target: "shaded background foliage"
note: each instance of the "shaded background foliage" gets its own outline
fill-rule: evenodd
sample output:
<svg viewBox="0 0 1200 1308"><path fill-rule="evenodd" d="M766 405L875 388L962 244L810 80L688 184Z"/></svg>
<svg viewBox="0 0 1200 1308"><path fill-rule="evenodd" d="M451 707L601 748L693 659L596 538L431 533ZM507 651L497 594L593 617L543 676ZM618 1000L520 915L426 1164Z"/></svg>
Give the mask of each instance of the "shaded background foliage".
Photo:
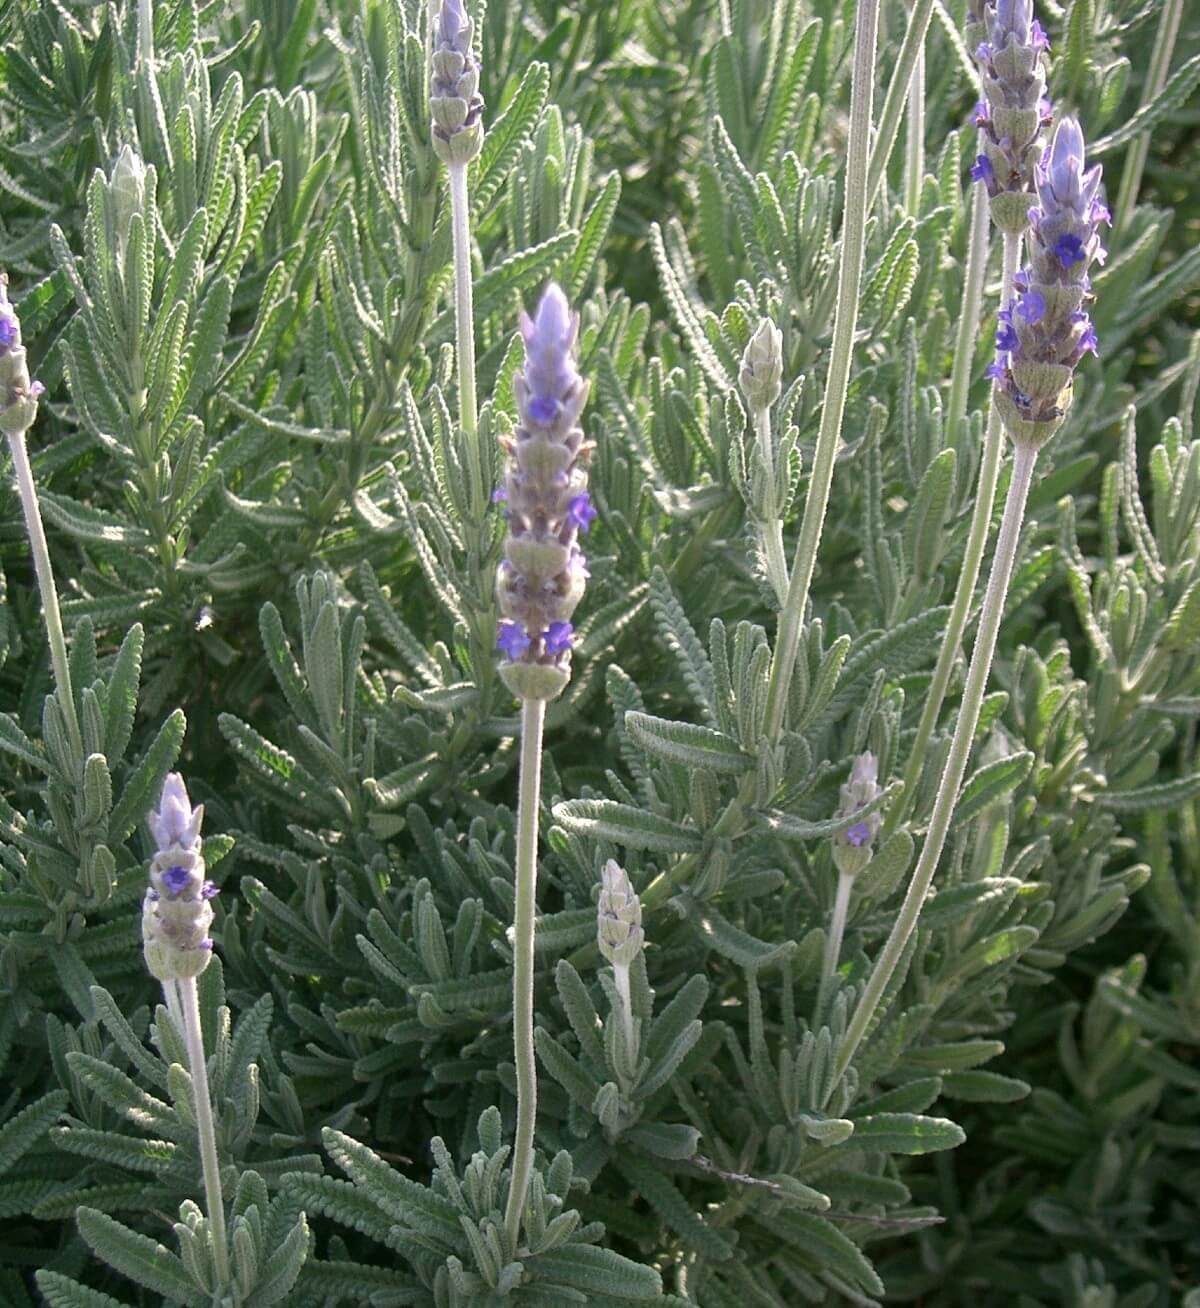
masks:
<svg viewBox="0 0 1200 1308"><path fill-rule="evenodd" d="M1200 837L1194 785L1199 459L1190 446L1200 376L1197 104L1189 72L1155 121L1140 206L1097 283L1095 318L1105 358L1088 371L1035 489L978 762L904 988L827 1114L821 1058L804 1040L834 877L817 823L834 809L845 759L870 743L888 777L902 764L971 505L979 422L952 441L939 392L949 374L964 245L971 79L954 35L964 3L937 11L927 43L926 175L915 215L899 203L903 151L896 150L871 233L845 444L835 481L795 700L799 724L772 805L793 828L758 825L735 847L705 837L724 774L691 773L632 731L624 713L710 722L754 754L753 687L760 634L774 626L743 500L745 420L731 380L758 315L776 315L784 333L797 484L814 436L830 326L832 239L838 229L852 4L492 4L479 24L489 136L474 182L481 393L494 396L485 432L511 421L515 313L552 274L580 306L599 520L575 679L549 716L537 1019L545 1027L539 1142L568 1149L591 1189L572 1193L612 1246L703 1303L868 1302L881 1292L850 1240L867 1247L892 1301L1166 1305L1199 1280ZM322 1152L323 1127L363 1141L423 1180L438 1133L461 1160L477 1147L476 1122L491 1103L512 1115L506 923L510 919L512 706L491 671L494 619L487 568L501 524L468 522L456 480L445 189L426 141L420 4L256 1L154 5L152 53L133 5L11 4L0 15L0 242L36 371L49 388L33 440L79 685L96 689L116 799L90 813L45 763L41 703L51 681L12 480L0 483L0 1296L36 1303L29 1272L52 1246L51 1266L128 1300L138 1292L90 1261L73 1216L77 1203L115 1213L161 1239L163 1222L189 1191L188 1156L131 1165L141 1134L113 1108L93 1063L149 1074L137 1056L155 996L135 948L145 849L133 828L177 754L212 831L209 861L222 885L219 945L236 1041L227 1083L225 1144L284 1204L305 1202L317 1242L295 1303L359 1302L343 1259L385 1267L398 1260L284 1176L336 1170ZM647 981L683 1024L703 1021L667 1085L635 1097L617 1131L571 1090L608 1076L568 1016L566 958L602 1013L590 942L598 862L622 855L642 892L687 861L668 893L649 896ZM1055 106L1079 113L1115 197L1159 6L1080 0L1046 7ZM144 304L118 303L118 191L94 179L132 141L156 171L140 206L140 250L152 249ZM899 846L864 878L846 943L851 987L884 937L907 863ZM922 1146L901 1129L837 1141L834 1121L937 1112L945 1136ZM700 1159L673 1158L654 1128L689 1123L703 1133ZM778 1189L814 1185L832 1200L830 1221L779 1199ZM1161 645L1169 656L1163 682L1129 694L1129 677ZM1200 47L1196 15L1185 12L1173 69L1193 69ZM631 833L603 805L618 802L653 812L656 833ZM885 80L904 11L887 6L881 38ZM933 750L913 828L919 833L940 755ZM102 985L129 1020L131 1038L91 987ZM732 702L721 697L721 657L734 669Z"/></svg>

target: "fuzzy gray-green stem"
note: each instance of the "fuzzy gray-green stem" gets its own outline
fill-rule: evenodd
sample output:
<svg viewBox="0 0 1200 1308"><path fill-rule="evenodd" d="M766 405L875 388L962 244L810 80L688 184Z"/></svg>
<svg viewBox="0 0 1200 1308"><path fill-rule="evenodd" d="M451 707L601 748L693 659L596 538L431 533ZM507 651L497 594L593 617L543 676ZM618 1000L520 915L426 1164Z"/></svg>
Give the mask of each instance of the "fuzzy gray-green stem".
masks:
<svg viewBox="0 0 1200 1308"><path fill-rule="evenodd" d="M227 1290L231 1280L220 1174L212 1106L209 1092L196 981L195 976L176 981L183 1014L183 1032L189 1060L211 1240L219 1290Z"/></svg>
<svg viewBox="0 0 1200 1308"><path fill-rule="evenodd" d="M632 1058L634 1055L634 1030L630 970L629 965L614 964L613 969L615 987L620 998L622 1026Z"/></svg>
<svg viewBox="0 0 1200 1308"><path fill-rule="evenodd" d="M856 30L847 157L847 172L835 321L819 432L786 601L781 612L767 695L765 729L768 740L777 743L782 730L788 691L792 677L831 486L846 399L860 297L868 206L867 175L870 141L878 9L878 0L860 0L856 15Z"/></svg>
<svg viewBox="0 0 1200 1308"><path fill-rule="evenodd" d="M966 267L947 407L946 444L958 451L966 419L969 388L978 332L983 289L990 242L990 208L984 183L975 183L971 191L971 213ZM1008 288L1002 286L1001 303Z"/></svg>
<svg viewBox="0 0 1200 1308"><path fill-rule="evenodd" d="M536 1068L533 1028L534 939L536 906L536 882L542 739L545 709L543 700L522 700L520 765L518 799L514 928L513 998L514 1052L517 1077L517 1119L505 1223L511 1249L517 1248L524 1205L532 1172L537 1100Z"/></svg>
<svg viewBox="0 0 1200 1308"><path fill-rule="evenodd" d="M938 657L904 773L904 791L886 820L885 833L889 835L911 811L918 790L929 742L938 721L972 603L988 535L1004 443L1004 431L996 404L990 400L976 495L969 532L952 605ZM1021 245L1020 237L1005 233L1000 303L1002 307L1011 300ZM959 353L974 354L972 347L959 344ZM986 201L977 192L976 200L986 213ZM968 257L969 267L976 255L973 250ZM964 313L969 287L964 289Z"/></svg>
<svg viewBox="0 0 1200 1308"><path fill-rule="evenodd" d="M67 649L55 583L24 431L10 434L8 438L16 483L24 517L41 598L45 625L57 689L57 696L78 766L83 762L83 745L74 702Z"/></svg>
<svg viewBox="0 0 1200 1308"><path fill-rule="evenodd" d="M1151 57L1150 67L1143 89L1140 108L1152 103L1161 93L1166 83L1182 16L1183 0L1167 0L1161 12ZM1130 145L1123 169L1120 189L1114 217L1114 231L1123 232L1132 216L1143 172L1148 156L1151 137L1147 131L1140 134Z"/></svg>
<svg viewBox="0 0 1200 1308"><path fill-rule="evenodd" d="M881 112L870 159L865 209L871 206L886 173L888 162L897 137L905 105L909 97L914 72L923 48L933 8L933 0L916 0L910 15L903 42L896 58Z"/></svg>
<svg viewBox="0 0 1200 1308"><path fill-rule="evenodd" d="M925 83L924 45L923 40L917 47L907 100L906 146L904 184L905 208L910 216L918 216L924 171Z"/></svg>
<svg viewBox="0 0 1200 1308"><path fill-rule="evenodd" d="M767 507L768 519L761 525L769 582L781 607L786 603L789 581L783 536L783 526L776 494L776 472L772 449L770 409L765 407L754 410L753 418L756 436L770 489Z"/></svg>
<svg viewBox="0 0 1200 1308"><path fill-rule="evenodd" d="M466 438L471 505L474 512L481 517L487 505L478 440L475 345L473 322L473 287L469 220L470 216L466 164L448 164L452 225L455 293L456 341L456 358L460 423Z"/></svg>
<svg viewBox="0 0 1200 1308"><path fill-rule="evenodd" d="M834 905L827 937L822 970L822 984L827 983L837 970L854 879L852 875L839 872Z"/></svg>
<svg viewBox="0 0 1200 1308"><path fill-rule="evenodd" d="M1037 459L1037 448L1025 443L1014 445L1012 472L971 662L948 758L940 782L923 848L899 913L873 969L837 1052L834 1082L844 1074L860 1044L916 926L947 837L979 719L1018 545L1025 507Z"/></svg>

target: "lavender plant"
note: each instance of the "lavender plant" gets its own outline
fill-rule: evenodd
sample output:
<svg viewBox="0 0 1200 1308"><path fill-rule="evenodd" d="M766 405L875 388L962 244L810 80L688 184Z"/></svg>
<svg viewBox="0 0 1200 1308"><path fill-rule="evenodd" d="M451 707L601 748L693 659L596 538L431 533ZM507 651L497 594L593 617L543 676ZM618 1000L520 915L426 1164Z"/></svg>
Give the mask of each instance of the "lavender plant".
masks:
<svg viewBox="0 0 1200 1308"><path fill-rule="evenodd" d="M35 1305L351 1305L955 1303L1184 1303L1198 1274L1189 1051L1196 1043L1198 587L1194 198L1188 185L1200 54L1183 5L861 4L538 6L242 0L241 5L19 5L0 21L0 250L12 277L0 307L0 405L7 433L0 487L0 1303ZM1118 199L1111 237L1095 160Z"/></svg>

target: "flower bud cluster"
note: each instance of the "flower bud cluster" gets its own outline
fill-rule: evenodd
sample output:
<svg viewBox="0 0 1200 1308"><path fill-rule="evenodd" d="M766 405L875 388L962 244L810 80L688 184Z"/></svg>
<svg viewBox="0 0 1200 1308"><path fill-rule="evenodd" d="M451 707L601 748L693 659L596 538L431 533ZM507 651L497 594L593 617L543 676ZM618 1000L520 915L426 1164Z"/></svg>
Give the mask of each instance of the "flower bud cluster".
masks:
<svg viewBox="0 0 1200 1308"><path fill-rule="evenodd" d="M473 25L466 13L461 0L441 0L433 35L432 74L430 93L433 148L446 164L464 165L479 154L483 138L482 114L483 100L478 90L480 67L471 49Z"/></svg>
<svg viewBox="0 0 1200 1308"><path fill-rule="evenodd" d="M644 942L641 905L625 870L610 858L602 870L602 886L598 904L598 946L601 953L614 967L629 967L642 949Z"/></svg>
<svg viewBox="0 0 1200 1308"><path fill-rule="evenodd" d="M1084 171L1084 138L1076 120L1067 117L1058 124L1050 149L1034 171L1038 205L1030 211L1031 229L1028 239L1029 266L1016 274L1017 297L1001 312L997 337L998 359L987 372L995 380L998 409L1013 440L1040 446L1055 433L1070 403L1073 372L1084 354L1098 351L1097 337L1084 305L1092 299L1089 271L1092 262L1103 262L1106 254L1099 235L1099 224L1112 221L1100 192L1101 166Z"/></svg>
<svg viewBox="0 0 1200 1308"><path fill-rule="evenodd" d="M968 47L973 47L985 97L977 106L973 120L979 131L980 152L971 170L972 177L986 184L994 220L1001 229L1018 235L1025 229L1035 166L1042 152L1041 134L1051 119L1043 55L1050 46L1041 24L1033 17L1033 0L970 0L966 32Z"/></svg>
<svg viewBox="0 0 1200 1308"><path fill-rule="evenodd" d="M7 295L7 278L0 273L0 428L7 436L20 436L32 426L37 414L37 400L45 390L41 383L30 379L26 354L22 339L20 323Z"/></svg>
<svg viewBox="0 0 1200 1308"><path fill-rule="evenodd" d="M872 846L882 825L882 817L878 810L873 810L832 837L834 862L840 874L854 877L867 866L872 856ZM878 783L878 759L872 752L864 752L854 758L850 779L840 787L839 818L850 818L879 797L882 791Z"/></svg>
<svg viewBox="0 0 1200 1308"><path fill-rule="evenodd" d="M577 540L597 515L585 486L592 444L585 440L578 421L588 395L588 383L578 374L573 354L580 324L558 285L548 286L532 319L522 313L521 326L526 352L525 368L513 381L520 422L512 436L501 439L508 461L504 484L494 497L505 504L509 531L497 576L498 601L504 620L500 623L497 645L505 656L500 670L505 683L521 699L550 700L560 693L568 680L573 632L571 617L584 591L588 570Z"/></svg>
<svg viewBox="0 0 1200 1308"><path fill-rule="evenodd" d="M208 933L214 917L210 901L218 891L205 877L205 865L199 831L203 816L203 805L192 808L182 776L172 772L165 780L158 809L150 813L147 819L157 850L150 864L148 888L143 901L142 922L144 955L149 971L163 983L198 976L208 965L213 945Z"/></svg>

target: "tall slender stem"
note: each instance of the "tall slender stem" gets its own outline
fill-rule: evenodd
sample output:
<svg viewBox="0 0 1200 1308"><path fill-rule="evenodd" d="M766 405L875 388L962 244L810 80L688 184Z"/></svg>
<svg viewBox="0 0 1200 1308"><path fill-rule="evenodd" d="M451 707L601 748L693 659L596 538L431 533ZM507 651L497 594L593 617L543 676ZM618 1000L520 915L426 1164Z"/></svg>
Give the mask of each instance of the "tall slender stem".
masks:
<svg viewBox="0 0 1200 1308"><path fill-rule="evenodd" d="M1143 89L1140 107L1147 105L1160 95L1166 83L1183 12L1183 0L1167 0L1161 12L1151 57L1150 67ZM1142 132L1130 145L1123 169L1115 216L1114 231L1123 231L1132 217L1151 142L1150 132Z"/></svg>
<svg viewBox="0 0 1200 1308"><path fill-rule="evenodd" d="M897 137L904 108L909 96L914 71L921 56L935 0L916 0L910 15L904 39L897 55L882 108L870 158L867 191L867 208L873 203L886 172L889 159Z"/></svg>
<svg viewBox="0 0 1200 1308"><path fill-rule="evenodd" d="M953 739L932 812L925 842L898 916L873 969L838 1050L834 1079L844 1074L867 1030L916 925L946 840L977 727L1019 541L1025 507L1037 459L1037 448L1023 443L1015 445L1011 477L977 636Z"/></svg>
<svg viewBox="0 0 1200 1308"><path fill-rule="evenodd" d="M916 216L919 210L924 170L925 81L924 42L917 47L907 98L907 122L904 189L905 207L910 216Z"/></svg>
<svg viewBox="0 0 1200 1308"><path fill-rule="evenodd" d="M789 581L783 536L783 527L777 503L776 488L776 472L772 447L770 410L766 407L754 409L753 417L757 441L770 488L767 506L767 519L762 525L763 544L766 557L768 579L781 607L786 603Z"/></svg>
<svg viewBox="0 0 1200 1308"><path fill-rule="evenodd" d="M513 988L514 1050L517 1078L517 1118L510 1187L506 1209L505 1224L511 1248L516 1249L525 1200L532 1170L537 1091L533 1022L534 941L536 902L536 878L542 739L546 704L537 700L523 700L521 716L521 742L517 828Z"/></svg>
<svg viewBox="0 0 1200 1308"><path fill-rule="evenodd" d="M628 965L615 965L613 969L614 981L621 1005L621 1020L629 1051L636 1063L636 1051L634 1051L634 1033L630 969Z"/></svg>
<svg viewBox="0 0 1200 1308"><path fill-rule="evenodd" d="M222 1190L216 1144L214 1123L203 1044L196 978L190 977L177 982L182 1006L184 1035L193 1085L196 1117L210 1231L219 1288L223 1290L229 1285L231 1277L228 1253Z"/></svg>
<svg viewBox="0 0 1200 1308"><path fill-rule="evenodd" d="M448 164L452 220L457 353L456 359L460 423L466 437L473 508L481 514L486 506L478 438L475 347L473 321L473 297L467 171L466 164Z"/></svg>
<svg viewBox="0 0 1200 1308"><path fill-rule="evenodd" d="M826 982L834 975L838 966L854 878L839 871L834 905L826 942L822 971L822 981Z"/></svg>
<svg viewBox="0 0 1200 1308"><path fill-rule="evenodd" d="M83 763L83 745L74 701L65 636L62 624L60 607L27 446L26 433L9 433L8 438L18 492L20 498L41 598L45 625L57 689L57 698L78 764Z"/></svg>
<svg viewBox="0 0 1200 1308"><path fill-rule="evenodd" d="M971 211L966 269L951 377L947 413L947 446L959 450L966 419L969 388L979 326L982 297L990 244L989 204L984 183L975 183L971 192ZM1012 288L1002 278L1001 303Z"/></svg>
<svg viewBox="0 0 1200 1308"><path fill-rule="evenodd" d="M1004 442L1003 427L994 402L990 402L978 483L971 523L953 602L932 680L928 689L904 775L904 791L885 821L885 833L889 835L912 809L923 770L928 746L939 717L970 610L989 531ZM1012 299L1013 283L1021 247L1021 237L1004 234L1001 305Z"/></svg>
<svg viewBox="0 0 1200 1308"><path fill-rule="evenodd" d="M836 311L821 421L787 597L781 612L767 694L765 729L769 741L778 741L782 728L788 691L793 672L829 496L845 406L860 297L868 206L867 171L870 143L878 9L879 0L861 0L857 7L846 184Z"/></svg>

